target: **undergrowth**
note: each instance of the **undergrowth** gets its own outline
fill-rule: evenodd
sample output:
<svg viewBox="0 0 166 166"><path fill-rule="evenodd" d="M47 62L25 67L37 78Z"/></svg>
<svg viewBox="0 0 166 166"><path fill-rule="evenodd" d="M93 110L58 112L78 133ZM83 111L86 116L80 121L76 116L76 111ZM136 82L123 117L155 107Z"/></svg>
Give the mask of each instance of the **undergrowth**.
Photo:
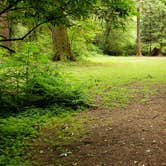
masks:
<svg viewBox="0 0 166 166"><path fill-rule="evenodd" d="M38 136L38 132L42 125L52 118L55 117L61 117L61 120L62 119L70 114L74 113L75 111L69 108L67 109L58 107L60 108L53 106L55 107L45 109L33 108L35 109L30 109L22 113L17 114L16 116L12 116L5 118L1 118L0 121L0 165L5 166L11 166L26 165L25 161L22 158L23 155L26 148L30 144L30 140L37 137ZM78 109L77 112L79 112ZM28 160L27 163L28 165Z"/></svg>
<svg viewBox="0 0 166 166"><path fill-rule="evenodd" d="M2 64L0 64L0 134L0 165L12 165L10 166L20 165L22 156L25 149L29 145L29 140L37 136L40 126L47 121L52 117L61 115L65 113L70 114L74 111L82 109L89 106L86 100L83 92L79 85L73 84L73 77L71 74L62 72L61 70L50 62L48 58L41 55L36 45L32 43L26 43L22 51L15 55L11 58L1 57ZM26 166L26 163L22 164Z"/></svg>
<svg viewBox="0 0 166 166"><path fill-rule="evenodd" d="M87 105L84 99L84 95L82 92L80 87L76 85L72 84L72 78L71 74L67 74L60 72L58 68L52 65L50 61L45 57L45 60L43 61L44 56L38 55L39 51L37 47L29 42L21 53L15 55L11 60L7 59L4 63L0 65L0 106L1 104L0 113L1 116L5 115L11 112L16 113L22 111L27 107L45 108L55 104L61 106L66 107L70 107L74 109Z"/></svg>

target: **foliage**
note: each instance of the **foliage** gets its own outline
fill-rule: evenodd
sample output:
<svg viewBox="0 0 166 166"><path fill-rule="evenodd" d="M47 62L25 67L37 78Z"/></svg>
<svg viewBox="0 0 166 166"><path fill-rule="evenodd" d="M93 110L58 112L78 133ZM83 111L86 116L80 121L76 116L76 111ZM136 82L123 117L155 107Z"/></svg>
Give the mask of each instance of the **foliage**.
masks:
<svg viewBox="0 0 166 166"><path fill-rule="evenodd" d="M11 1L7 0L0 8L0 12L6 10L4 13L10 12L10 16L6 18L12 22L12 26L17 25L21 26L23 31L19 34L15 29L12 35L14 37L13 41L24 40L28 36L35 32L37 28L46 23L51 24L57 26L65 25L66 27L70 27L75 24L76 20L82 20L87 17L91 14L95 15L95 17L99 19L104 18L106 23L109 22L110 26L115 28L119 26L124 26L124 21L128 16L133 14L134 10L134 4L132 0L122 1L124 0L113 1L115 0L95 0L87 1L83 0L75 1L76 0L68 1L69 0L61 1L56 1L56 3L52 0L47 0L47 3L43 0L39 2L28 0L24 1L20 0ZM78 55L83 53L87 55L89 51L97 52L101 50L90 42L94 39L92 38L87 39L87 35L84 38L77 34L78 38L74 41L78 41L81 43L82 47L79 48L76 42L73 42L72 45L74 52ZM85 34L90 34L96 35L95 32L93 34L94 27L91 22L91 25L86 23L83 25L85 30L90 32L88 33ZM94 18L90 20L96 23L96 26L98 26L98 19L97 22ZM82 53L78 53L79 49ZM82 22L78 23L82 25ZM26 27L25 29L22 27ZM93 36L88 36L91 37Z"/></svg>
<svg viewBox="0 0 166 166"><path fill-rule="evenodd" d="M62 25L67 24L65 25L70 25L70 20L73 19L80 19L80 18L88 16L91 11L96 5L97 0L81 0L77 1L73 0L68 1L68 0L61 1L59 0L55 2L52 0L48 0L46 5L44 0L39 2L30 0L27 1L27 2L34 11L35 16L40 20L45 19L43 20L47 20L56 25Z"/></svg>
<svg viewBox="0 0 166 166"><path fill-rule="evenodd" d="M102 19L106 21L106 23L112 23L112 25L111 26L115 28L116 27L123 26L124 24L124 20L122 19L126 19L129 16L133 16L131 15L135 14L135 6L133 1L131 0L102 0L100 5L99 10L96 11L96 13L100 19Z"/></svg>
<svg viewBox="0 0 166 166"><path fill-rule="evenodd" d="M166 17L166 5L164 1L160 0L150 0L146 1L143 1L142 18L142 38L144 46L144 52L151 53L153 48L155 47L160 48L162 48L162 44L165 44L166 42L165 38L166 32L166 25L165 21Z"/></svg>
<svg viewBox="0 0 166 166"><path fill-rule="evenodd" d="M55 107L53 107L49 109L31 109L27 110L23 113L20 113L16 116L12 116L5 118L1 118L0 121L0 133L1 131L0 140L0 165L10 165L14 166L21 165L29 165L27 160L26 162L22 157L25 152L26 147L31 143L30 140L33 139L38 136L38 131L40 127L44 123L48 121L51 118L55 116L61 116L61 120L66 119L65 117L70 113L71 115L72 111L71 109L66 109Z"/></svg>
<svg viewBox="0 0 166 166"><path fill-rule="evenodd" d="M104 21L104 29L102 33L102 36L99 43L102 45L102 49L105 54L110 54L115 53L115 52L114 48L116 49L117 49L117 54L118 54L124 51L118 51L118 50L123 48L117 44L119 44L119 43L123 44L120 39L122 35L120 32L119 37L119 41L121 42L118 42L118 40L114 42L111 37L111 35L114 36L116 32L114 34L115 29L119 28L124 30L127 24L128 23L127 18L132 16L135 15L135 11L134 2L131 0L125 0L127 1L119 0L118 1L112 0L104 0L101 6L101 15L99 12L99 18L102 18ZM114 45L113 49L111 45ZM116 45L117 45L116 48L114 47ZM121 30L120 31L121 33Z"/></svg>
<svg viewBox="0 0 166 166"><path fill-rule="evenodd" d="M39 54L37 46L32 44L33 43L28 43L23 49L23 51L13 57L13 60L8 60L10 61L1 65L1 77L0 92L1 115L6 111L10 112L20 111L25 107L47 107L51 105L55 104L68 107L76 108L85 105L84 100L83 94L81 92L78 87L72 85L69 80L69 74L67 76L60 72L54 67L49 65L49 61L45 58ZM47 65L44 65L46 61Z"/></svg>
<svg viewBox="0 0 166 166"><path fill-rule="evenodd" d="M19 164L17 163L20 159L21 156L19 155L23 153L23 151L24 147L28 144L27 143L28 138L33 138L37 133L35 129L34 130L33 125L37 124L37 122L38 120L34 118L30 118L19 116L21 117L11 117L4 119L0 119L0 133L1 131L0 140L0 165L15 165ZM36 117L39 118L41 117Z"/></svg>
<svg viewBox="0 0 166 166"><path fill-rule="evenodd" d="M118 56L125 55L123 56L130 55L135 55L136 50L136 46L135 41L136 41L135 28L134 22L131 20L129 20L128 23L128 25L126 25L125 29L119 29L121 28L115 29L111 29L109 36L107 36L107 39L104 43L103 41L105 40L105 36L104 34L100 34L96 36L96 44L103 50L104 54L116 56Z"/></svg>
<svg viewBox="0 0 166 166"><path fill-rule="evenodd" d="M98 0L78 0L80 1L70 0L71 1L65 0L63 1L59 0L55 2L54 0L46 0L48 1L43 0L39 1L28 0L22 1L24 0L17 0L13 1L9 0L7 0L3 3L1 3L0 10L0 15L2 15L8 12L10 12L10 17L7 18L17 23L24 23L24 25L28 25L29 27L34 24L32 32L41 25L46 23L50 23L57 26L62 25L70 26L72 24L72 20L79 19L83 18L88 16L97 5L98 7ZM29 32L28 35L30 34Z"/></svg>
<svg viewBox="0 0 166 166"><path fill-rule="evenodd" d="M102 32L101 24L100 24L99 20L96 19L92 17L93 18L90 18L85 21L79 21L75 22L75 25L70 28L69 35L71 43L72 50L74 54L75 54L77 58L81 58L89 56L92 54L100 53L102 52L99 47L95 44L95 40L96 34L98 34ZM95 25L94 23L95 21Z"/></svg>
<svg viewBox="0 0 166 166"><path fill-rule="evenodd" d="M52 129L52 117L58 124L54 126L57 131L57 135L54 134L53 139L48 141L55 147L64 146L70 142L76 140L68 133L74 131L77 140L82 132L82 124L71 117L73 112L89 106L93 106L98 109L108 109L125 107L130 103L137 92L143 94L142 102L146 102L149 98L149 93L153 94L155 90L150 89L151 83L165 83L166 79L164 71L166 67L166 63L161 59L151 59L131 57L110 57L98 55L104 53L114 55L133 55L135 52L136 28L133 15L136 15L135 8L135 1L131 0L44 0L39 1L29 0L5 0L0 2L0 17L2 17L10 23L9 27L12 31L11 40L12 49L14 49L18 52L9 57L5 50L0 50L0 154L0 165L31 165L27 162L22 163L23 157L30 142L34 138L38 136L40 128L44 125L48 129ZM143 15L139 15L142 21L142 31L143 47L145 52L151 47L158 46L166 42L165 37L166 30L165 27L166 5L164 1L160 0L149 0L144 2ZM52 44L49 28L52 24L55 28L62 26L68 28L70 41L73 52L78 57L87 57L86 61L75 62L71 63L54 63L50 60L53 53L51 50ZM2 35L0 30L0 45L3 46L4 42L8 40ZM72 125L65 130L61 130L66 121ZM162 51L166 53L166 49L163 45ZM139 90L135 85L137 84L141 85ZM20 43L16 42L20 39ZM61 116L55 118L54 116Z"/></svg>

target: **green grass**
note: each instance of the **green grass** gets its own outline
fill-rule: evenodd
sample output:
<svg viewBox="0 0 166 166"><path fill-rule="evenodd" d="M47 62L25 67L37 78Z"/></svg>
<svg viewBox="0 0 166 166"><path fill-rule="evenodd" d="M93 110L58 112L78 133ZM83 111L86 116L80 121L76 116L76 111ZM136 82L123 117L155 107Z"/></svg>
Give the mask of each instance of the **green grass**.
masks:
<svg viewBox="0 0 166 166"><path fill-rule="evenodd" d="M53 108L43 109L30 109L22 113L17 114L16 116L12 116L5 118L1 118L0 121L0 165L15 166L21 166L25 164L25 161L22 160L22 156L24 153L24 151L31 141L30 140L35 138L38 136L38 132L42 125L53 118L54 117L61 117L62 120L67 118L68 114L72 114L76 111L69 109L65 108L51 107Z"/></svg>
<svg viewBox="0 0 166 166"><path fill-rule="evenodd" d="M157 92L157 88L151 87L156 84L166 84L166 57L161 58L137 57L117 57L97 56L95 57L89 57L87 61L69 63L67 64L63 63L53 64L51 65L59 66L64 73L65 71L66 77L70 72L68 80L71 84L79 86L83 91L87 103L101 109L107 109L125 107L129 104L135 95L139 93L143 93L142 103L148 101L149 97ZM36 137L38 135L38 131L45 123L44 127L53 128L58 131L58 139L51 141L52 146L57 146L59 147L64 144L69 143L79 137L82 132L78 132L82 127L83 122L79 122L74 126L73 116L70 116L74 110L66 110L63 108L51 108L47 109L32 109L23 113L19 113L18 115L0 119L0 165L7 165L11 166L20 165L23 154L31 139ZM59 124L63 125L66 121L72 126L65 130L61 131L56 126ZM73 130L75 138L66 137L66 133L71 133ZM65 116L61 116L59 120L55 118L63 114ZM53 118L54 124L51 123Z"/></svg>
<svg viewBox="0 0 166 166"><path fill-rule="evenodd" d="M102 82L106 82L110 84L111 85L121 85L127 84L132 82L145 81L156 81L165 82L166 80L166 73L164 72L166 67L166 59L165 57L161 58L139 57L115 57L100 56L96 57L87 59L92 63L87 64L89 65L84 64L79 66L79 64L72 67L68 66L72 69L67 68L67 70L69 70L78 78L84 80L91 79L95 79Z"/></svg>
<svg viewBox="0 0 166 166"><path fill-rule="evenodd" d="M88 62L73 63L63 66L64 71L72 73L75 78L77 78L74 83L78 85L79 83L83 89L88 101L93 105L100 106L100 108L117 107L124 107L129 104L133 96L137 93L147 91L151 91L151 85L156 84L166 84L166 72L164 72L166 68L166 58L164 57L115 57L101 56L92 57L88 58ZM129 87L134 85L134 87Z"/></svg>

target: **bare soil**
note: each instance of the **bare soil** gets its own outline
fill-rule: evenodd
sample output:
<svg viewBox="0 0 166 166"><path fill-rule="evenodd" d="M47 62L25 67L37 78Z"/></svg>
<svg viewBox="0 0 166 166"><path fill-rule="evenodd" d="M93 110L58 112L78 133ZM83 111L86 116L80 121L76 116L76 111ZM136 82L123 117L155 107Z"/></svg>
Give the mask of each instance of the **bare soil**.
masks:
<svg viewBox="0 0 166 166"><path fill-rule="evenodd" d="M90 128L90 132L85 139L76 141L66 147L71 153L66 156L61 156L57 153L55 149L51 151L47 151L47 154L41 154L33 157L32 160L43 160L43 164L38 164L44 166L48 165L49 166L53 165L58 166L166 166L166 95L165 90L161 89L159 95L152 96L148 102L144 103L140 102L140 97L134 99L128 108L123 109L105 110L94 110L86 112L79 114L77 118L94 117L98 119L93 122L95 123L87 124L86 127ZM59 162L49 162L53 160L57 160ZM43 143L43 147L39 147L46 149L45 145Z"/></svg>

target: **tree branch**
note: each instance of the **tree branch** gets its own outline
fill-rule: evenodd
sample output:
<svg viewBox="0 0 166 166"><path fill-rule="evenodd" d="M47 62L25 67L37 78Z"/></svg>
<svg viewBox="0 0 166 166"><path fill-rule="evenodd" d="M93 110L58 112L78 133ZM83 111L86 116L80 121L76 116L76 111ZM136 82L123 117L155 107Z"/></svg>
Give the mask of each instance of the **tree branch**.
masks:
<svg viewBox="0 0 166 166"><path fill-rule="evenodd" d="M10 9L18 4L18 2L22 1L20 0L16 0L16 2L14 3L10 3L5 9L0 12L0 16L6 12L8 12Z"/></svg>
<svg viewBox="0 0 166 166"><path fill-rule="evenodd" d="M0 42L14 41L18 41L23 40L29 35L36 29L43 24L45 24L47 21L43 22L38 24L29 31L22 37L18 38L5 39L1 39Z"/></svg>
<svg viewBox="0 0 166 166"><path fill-rule="evenodd" d="M45 21L40 23L35 26L22 37L18 38L5 39L1 39L0 42L14 41L19 41L23 40L35 30L40 26L53 20L57 20L55 19L60 18L62 17L60 15L59 17L49 18ZM68 13L68 15L69 15L73 13ZM67 16L67 15L64 15L64 17Z"/></svg>
<svg viewBox="0 0 166 166"><path fill-rule="evenodd" d="M8 50L9 52L14 53L15 53L15 50L12 49L6 46L2 45L0 45L0 47L1 47Z"/></svg>
<svg viewBox="0 0 166 166"><path fill-rule="evenodd" d="M22 37L18 38L5 39L5 38L0 40L0 42L15 41L22 41L23 40L28 36L35 30L40 26L46 23L50 22L59 18L59 19L63 17L62 16L57 16L59 17L47 18L47 20L40 23L35 26ZM63 16L64 17L69 16L71 14L72 14L72 12L70 13L69 11L69 13ZM21 0L17 0L19 1Z"/></svg>
<svg viewBox="0 0 166 166"><path fill-rule="evenodd" d="M7 39L5 36L1 35L0 36L1 38L6 39Z"/></svg>

